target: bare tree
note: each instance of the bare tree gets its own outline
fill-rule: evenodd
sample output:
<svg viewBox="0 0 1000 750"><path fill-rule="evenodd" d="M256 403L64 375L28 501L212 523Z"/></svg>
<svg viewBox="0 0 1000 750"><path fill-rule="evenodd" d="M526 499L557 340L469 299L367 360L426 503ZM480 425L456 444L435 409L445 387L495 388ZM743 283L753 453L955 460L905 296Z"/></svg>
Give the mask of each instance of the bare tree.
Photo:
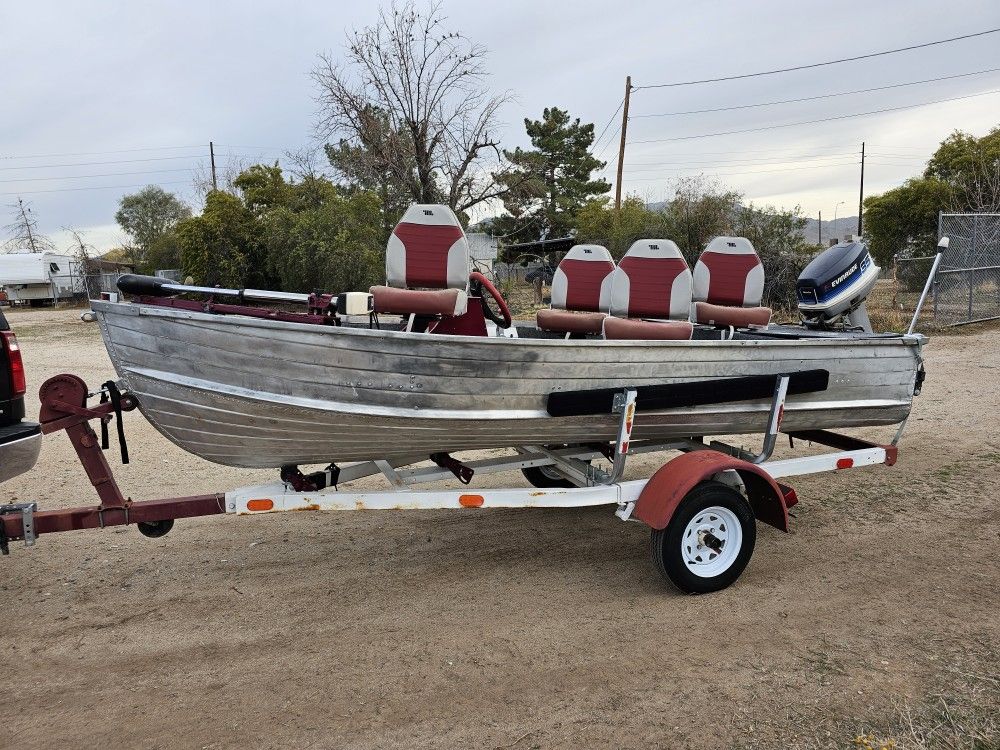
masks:
<svg viewBox="0 0 1000 750"><path fill-rule="evenodd" d="M299 149L288 150L284 152L283 159L286 165L286 171L297 180L324 178L326 169L329 165L324 163L321 157L322 151L316 148L304 147Z"/></svg>
<svg viewBox="0 0 1000 750"><path fill-rule="evenodd" d="M71 275L81 277L78 284L74 278L75 291L84 292L91 298L99 297L101 289L100 288L99 279L95 278L100 271L96 260L97 252L93 245L85 241L82 232L73 228L66 227L62 228L72 236L72 241L66 251L73 256L76 274L71 271Z"/></svg>
<svg viewBox="0 0 1000 750"><path fill-rule="evenodd" d="M351 171L362 172L369 182L379 184L388 173L396 184L405 187L413 201L426 203L445 202L459 212L503 195L509 188L496 178L506 167L496 134L499 110L510 95L491 96L486 87L485 49L456 32L444 31L440 2L421 10L410 0L382 11L378 24L348 34L346 62L340 62L325 54L311 73L318 89L319 114L316 129L321 138L337 138L341 148L356 151Z"/></svg>
<svg viewBox="0 0 1000 750"><path fill-rule="evenodd" d="M19 197L15 203L9 205L14 217L13 221L3 228L10 238L2 245L4 252L42 252L55 250L55 245L48 237L39 232L36 219L31 205Z"/></svg>
<svg viewBox="0 0 1000 750"><path fill-rule="evenodd" d="M252 165L255 161L228 153L225 160L221 165L217 165L216 178L219 190L235 195L239 192L234 183L237 177ZM193 170L192 183L195 193L203 207L207 194L213 190L213 182L211 168L207 162L200 161ZM218 160L222 162L220 153Z"/></svg>
<svg viewBox="0 0 1000 750"><path fill-rule="evenodd" d="M1000 212L1000 160L987 158L980 150L973 159L968 170L952 191L952 210L963 212L992 213Z"/></svg>

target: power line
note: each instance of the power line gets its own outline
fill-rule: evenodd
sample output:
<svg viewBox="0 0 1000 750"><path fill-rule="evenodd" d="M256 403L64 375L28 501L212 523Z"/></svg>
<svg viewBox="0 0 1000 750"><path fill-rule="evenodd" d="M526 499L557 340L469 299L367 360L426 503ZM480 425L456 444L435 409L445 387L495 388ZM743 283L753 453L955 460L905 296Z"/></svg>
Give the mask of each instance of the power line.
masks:
<svg viewBox="0 0 1000 750"><path fill-rule="evenodd" d="M732 172L710 172L700 171L701 174L707 174L711 176L733 176L751 174L766 174L811 169L833 168L859 165L860 162L856 161L835 164L817 165L812 165L801 167L791 167L786 169L770 170L748 170ZM634 178L629 182L654 181L662 179L657 177L650 177L648 178ZM686 172L690 174L699 173L699 170L666 170L669 171L677 171Z"/></svg>
<svg viewBox="0 0 1000 750"><path fill-rule="evenodd" d="M855 151L850 152L815 154L790 156L786 158L782 157L768 157L762 158L750 157L738 159L704 159L661 161L641 161L631 162L636 166L650 166L680 164L713 164L736 163L759 164L776 164L793 163L834 158L839 158L856 155ZM868 153L878 158L895 159L905 162L922 163L927 159L912 157L899 157L878 153Z"/></svg>
<svg viewBox="0 0 1000 750"><path fill-rule="evenodd" d="M55 181L97 178L119 176L136 176L169 173L186 172L191 172L192 168L185 168L157 170L138 172L125 172L107 173L84 175L73 175L19 178L9 179L0 179L0 184L5 183L48 181Z"/></svg>
<svg viewBox="0 0 1000 750"><path fill-rule="evenodd" d="M861 163L857 159L850 161L845 161L841 160L836 162L828 163L809 164L800 166L793 166L774 169L756 170L737 170L732 174L761 174L801 170L805 169L844 166ZM696 172L705 170L686 168L680 168L676 169L668 168L655 171L682 172Z"/></svg>
<svg viewBox="0 0 1000 750"><path fill-rule="evenodd" d="M152 157L148 158L121 160L101 161L55 164L33 165L0 167L0 171L5 171L35 169L60 168L69 167L115 164L138 163L156 161L181 160L200 159L204 156L190 156Z"/></svg>
<svg viewBox="0 0 1000 750"><path fill-rule="evenodd" d="M601 149L600 154L595 154L595 158L599 160L603 158L604 155L608 148L614 144L615 137L620 133L621 129L620 123L612 134L610 138Z"/></svg>
<svg viewBox="0 0 1000 750"><path fill-rule="evenodd" d="M634 87L635 90L684 86L750 78L808 69L866 59L948 43L982 36L995 33L1000 31L1000 27L970 34L914 45L856 56L778 69L713 78L639 86Z"/></svg>
<svg viewBox="0 0 1000 750"><path fill-rule="evenodd" d="M784 157L750 157L734 159L705 159L664 161L646 161L632 162L638 166L651 166L677 164L729 163L747 162L752 163L777 164L822 159L839 158L856 155L856 151L844 152L807 154Z"/></svg>
<svg viewBox="0 0 1000 750"><path fill-rule="evenodd" d="M179 156L159 157L151 157L136 159L94 161L82 162L54 164L11 166L0 167L0 171L13 171L34 169L67 168L87 166L141 163L156 161L183 160L202 160L208 157L208 153ZM231 151L220 154L228 157L246 155Z"/></svg>
<svg viewBox="0 0 1000 750"><path fill-rule="evenodd" d="M160 146L129 149L110 150L106 151L76 152L50 153L46 154L24 155L16 155L0 156L1 160L46 158L103 155L123 153L137 153L147 151L184 149L205 149L205 143L193 146Z"/></svg>
<svg viewBox="0 0 1000 750"><path fill-rule="evenodd" d="M112 189L132 189L145 187L150 184L163 185L190 184L186 179L179 181L169 181L131 185L114 185L51 189L41 190L20 191L0 193L0 196L11 196L50 193L82 191Z"/></svg>
<svg viewBox="0 0 1000 750"><path fill-rule="evenodd" d="M624 98L623 98L616 109L607 122L598 136L593 143L590 150L592 155L609 127L614 120L624 104Z"/></svg>
<svg viewBox="0 0 1000 750"><path fill-rule="evenodd" d="M716 108L649 114L634 115L633 118L640 118L663 117L731 111L810 101L892 89L966 77L999 71L999 67L979 71L909 82L855 90L792 99Z"/></svg>
<svg viewBox="0 0 1000 750"><path fill-rule="evenodd" d="M902 110L967 99L999 93L1000 89L995 89L989 91L909 105L879 109L865 112L844 115L832 116L814 120L791 123L777 124L754 128L718 132L661 139L654 139L633 141L629 143L637 144L672 142L719 136L756 132L804 125L815 124Z"/></svg>
<svg viewBox="0 0 1000 750"><path fill-rule="evenodd" d="M842 162L847 156L856 158L856 153L818 160L795 162L747 163L743 164L722 162L708 163L690 162L668 163L661 166L634 168L629 168L625 171L634 172L647 172L663 170L670 171L670 167L680 167L688 169L694 168L723 166L721 168L730 168L770 166L778 167L790 164L800 164L806 167L811 166L823 166L832 162Z"/></svg>

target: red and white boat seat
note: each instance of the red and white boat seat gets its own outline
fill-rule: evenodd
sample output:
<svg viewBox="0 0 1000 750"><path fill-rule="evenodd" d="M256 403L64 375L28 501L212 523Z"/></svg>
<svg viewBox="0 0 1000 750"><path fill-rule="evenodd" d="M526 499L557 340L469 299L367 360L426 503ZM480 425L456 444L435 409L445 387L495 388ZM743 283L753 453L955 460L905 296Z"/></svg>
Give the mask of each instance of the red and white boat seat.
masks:
<svg viewBox="0 0 1000 750"><path fill-rule="evenodd" d="M760 307L764 285L764 271L762 263L749 240L745 238L721 236L714 239L708 244L696 263L693 275L692 297L693 301L692 319L699 323L740 327L751 325L767 325L771 316L770 308Z"/></svg>
<svg viewBox="0 0 1000 750"><path fill-rule="evenodd" d="M603 322L603 334L605 339L612 340L688 340L692 338L693 326L691 322L671 320L652 321L618 318L609 316Z"/></svg>
<svg viewBox="0 0 1000 750"><path fill-rule="evenodd" d="M542 310L537 313L536 324L542 330L566 333L600 333L603 320L610 305L611 291L611 278L615 265L610 252L601 245L584 244L573 246L559 264L554 274L551 289L551 310Z"/></svg>
<svg viewBox="0 0 1000 750"><path fill-rule="evenodd" d="M612 276L610 311L612 316L630 318L689 319L692 299L692 274L679 248L673 241L666 239L642 239L633 243L619 263Z"/></svg>
<svg viewBox="0 0 1000 750"><path fill-rule="evenodd" d="M471 267L469 245L457 216L448 206L435 204L414 204L409 207L389 238L386 251L386 285L370 288L376 313L458 316L467 311L467 292ZM437 291L419 291L413 288L418 288Z"/></svg>

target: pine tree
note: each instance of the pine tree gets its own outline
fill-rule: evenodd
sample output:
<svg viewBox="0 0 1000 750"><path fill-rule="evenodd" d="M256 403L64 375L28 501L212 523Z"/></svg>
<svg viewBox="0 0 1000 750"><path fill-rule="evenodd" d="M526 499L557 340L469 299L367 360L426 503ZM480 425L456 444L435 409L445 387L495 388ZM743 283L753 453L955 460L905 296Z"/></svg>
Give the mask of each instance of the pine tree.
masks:
<svg viewBox="0 0 1000 750"><path fill-rule="evenodd" d="M533 148L529 150L518 148L504 153L515 168L512 175L506 177L511 189L504 199L504 205L509 215L500 218L495 226L496 233L508 235L509 241L526 241L543 237L563 236L574 226L578 212L588 202L610 190L610 184L602 179L592 179L592 173L606 165L589 153L594 140L594 127L592 123L582 124L579 118L572 119L567 111L553 107L544 109L541 120L525 119L525 127Z"/></svg>

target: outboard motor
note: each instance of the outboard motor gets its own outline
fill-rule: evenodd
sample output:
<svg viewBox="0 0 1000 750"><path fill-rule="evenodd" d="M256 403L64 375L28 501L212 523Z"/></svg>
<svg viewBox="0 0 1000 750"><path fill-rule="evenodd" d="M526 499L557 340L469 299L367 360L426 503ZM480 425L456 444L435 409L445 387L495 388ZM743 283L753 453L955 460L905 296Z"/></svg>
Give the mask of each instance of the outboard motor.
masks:
<svg viewBox="0 0 1000 750"><path fill-rule="evenodd" d="M839 325L849 328L859 328L868 332L872 331L865 305L865 301L879 277L881 270L873 261L866 245L861 242L852 241L839 243L822 252L808 264L799 276L796 285L798 308L806 326L812 328L830 329Z"/></svg>

